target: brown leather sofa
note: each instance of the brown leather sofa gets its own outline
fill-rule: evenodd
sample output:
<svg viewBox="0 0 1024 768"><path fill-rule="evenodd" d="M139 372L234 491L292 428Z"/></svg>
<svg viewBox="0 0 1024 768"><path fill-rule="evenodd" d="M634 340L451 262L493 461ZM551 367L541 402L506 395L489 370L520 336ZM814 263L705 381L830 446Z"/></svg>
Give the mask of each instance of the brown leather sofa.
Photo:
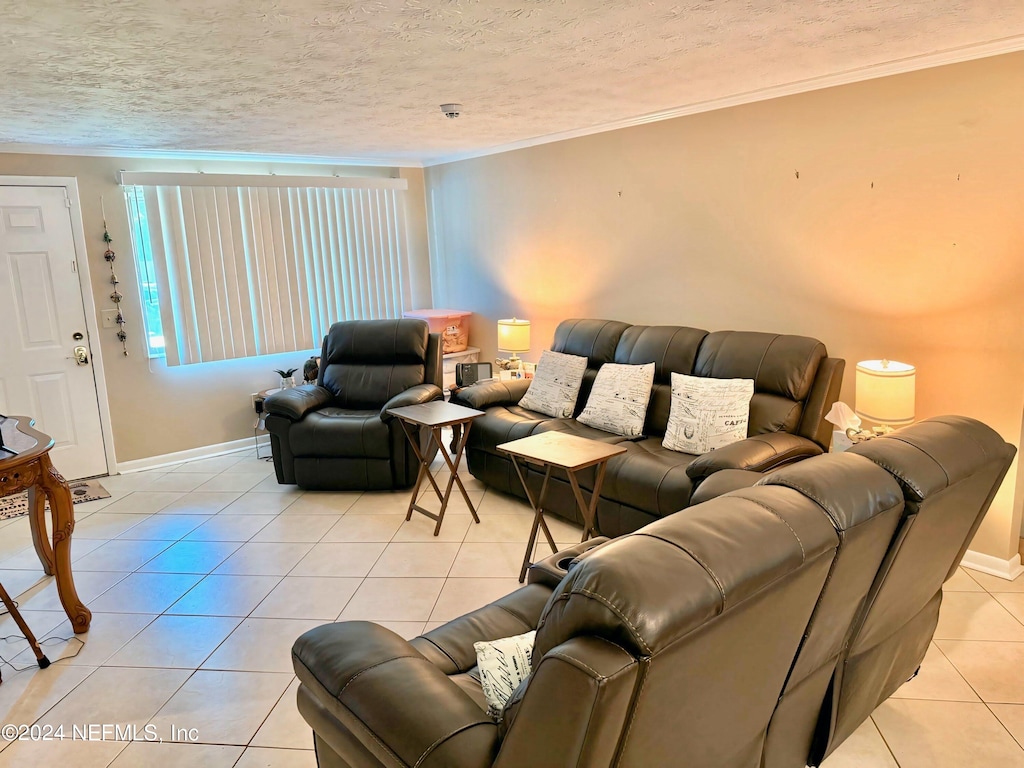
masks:
<svg viewBox="0 0 1024 768"><path fill-rule="evenodd" d="M687 766L691 768L750 768L815 766L918 668L934 630L944 580L952 574L1016 452L988 427L972 420L948 416L923 422L849 452L811 458L616 539L586 542L532 567L528 586L409 642L366 621L324 625L302 635L293 646L300 712L312 727L320 768L539 766ZM498 724L486 716L472 643L518 634L536 628L532 675L512 696Z"/></svg>
<svg viewBox="0 0 1024 768"><path fill-rule="evenodd" d="M317 490L384 490L412 486L420 466L400 425L387 411L392 408L441 399L442 361L440 334L430 334L426 321L416 319L338 322L332 325L324 339L317 384L300 386L275 393L264 401L277 482Z"/></svg>
<svg viewBox="0 0 1024 768"><path fill-rule="evenodd" d="M499 444L536 433L555 430L625 446L626 453L609 460L596 515L598 531L611 537L627 533L688 506L694 489L708 476L727 468L764 471L824 452L830 444L832 427L823 417L838 398L845 361L828 357L825 346L818 340L800 336L730 331L713 332L678 326L632 326L618 321L575 319L563 321L554 332L553 351L588 357L588 366L576 404L575 416L583 410L600 366L608 362L632 364L656 363L655 377L642 440L629 439L586 426L571 418L552 418L517 405L528 387L528 381L486 382L455 392L452 401L486 411L475 421L466 446L467 467L474 476L497 490L526 497L509 457L496 450ZM698 457L670 450L661 445L669 415L672 372L715 378L747 378L755 381L747 439ZM552 474L545 509L582 525L571 487L565 479ZM527 481L537 496L544 473L530 470ZM580 483L587 492L594 488L594 470L580 473Z"/></svg>

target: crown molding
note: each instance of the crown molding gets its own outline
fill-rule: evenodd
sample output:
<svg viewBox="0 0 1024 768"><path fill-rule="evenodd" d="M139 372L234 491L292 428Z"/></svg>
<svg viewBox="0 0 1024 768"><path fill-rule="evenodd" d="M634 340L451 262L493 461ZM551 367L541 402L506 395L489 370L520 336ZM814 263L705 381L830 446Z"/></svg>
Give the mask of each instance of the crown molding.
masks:
<svg viewBox="0 0 1024 768"><path fill-rule="evenodd" d="M854 69L842 72L760 89L588 127L550 134L482 149L423 159L422 167L429 167L502 153L646 124L818 90L1010 53L1024 51L1024 36L1016 36Z"/></svg>
<svg viewBox="0 0 1024 768"><path fill-rule="evenodd" d="M190 151L184 150L155 150L135 148L95 147L18 143L0 143L0 153L123 158L204 161L261 162L320 165L378 167L423 168L422 162L415 158L360 157L335 157L237 152Z"/></svg>

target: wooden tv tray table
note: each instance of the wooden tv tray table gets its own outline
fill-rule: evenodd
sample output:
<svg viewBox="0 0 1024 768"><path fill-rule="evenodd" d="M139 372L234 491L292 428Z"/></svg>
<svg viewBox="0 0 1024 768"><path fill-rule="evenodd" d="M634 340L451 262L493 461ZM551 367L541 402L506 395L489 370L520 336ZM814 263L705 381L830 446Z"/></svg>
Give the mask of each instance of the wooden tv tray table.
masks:
<svg viewBox="0 0 1024 768"><path fill-rule="evenodd" d="M405 520L410 520L414 510L436 521L434 536L438 536L453 488L457 484L475 522L480 523L479 518L458 473L472 421L485 414L481 411L439 400L431 402L389 409L388 412L398 419L420 464L419 470ZM450 475L445 492L441 492L429 469L431 453L430 446L431 442L435 443L450 471ZM441 502L440 510L436 514L419 505L417 501L424 477L428 479L435 493ZM445 450L442 439L443 427L452 427L456 438L453 442L454 459ZM421 447L411 429L410 424L429 429L429 438Z"/></svg>
<svg viewBox="0 0 1024 768"><path fill-rule="evenodd" d="M546 432L530 436L496 446L498 450L509 454L534 513L534 519L519 578L521 584L524 580L538 535L538 531L542 529L553 554L558 549L543 517L543 504L552 470L556 467L565 471L584 522L584 531L581 541L585 541L592 535L597 535L595 528L596 508L608 461L612 457L626 451L624 447L559 432ZM520 459L525 463L543 467L545 473L539 496L535 500L526 482L526 476L520 464ZM597 466L595 482L589 505L584 498L575 473L591 466Z"/></svg>
<svg viewBox="0 0 1024 768"><path fill-rule="evenodd" d="M0 427L3 443L0 453L0 497L28 490L28 513L34 547L46 574L55 576L58 594L75 633L88 632L92 614L79 598L74 584L71 567L71 537L74 527L73 503L67 483L51 462L49 454L55 443L49 436L31 428L35 421L25 416L1 417ZM52 519L52 545L47 533L44 502L48 500Z"/></svg>

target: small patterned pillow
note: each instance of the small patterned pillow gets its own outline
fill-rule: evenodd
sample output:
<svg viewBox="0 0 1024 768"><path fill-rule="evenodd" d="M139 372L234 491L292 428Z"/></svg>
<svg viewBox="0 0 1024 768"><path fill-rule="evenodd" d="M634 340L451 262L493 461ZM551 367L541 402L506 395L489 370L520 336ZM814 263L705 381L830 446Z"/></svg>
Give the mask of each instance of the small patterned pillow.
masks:
<svg viewBox="0 0 1024 768"><path fill-rule="evenodd" d="M648 405L654 380L655 364L633 365L606 363L599 370L585 408L577 420L592 427L628 437L637 437L642 435Z"/></svg>
<svg viewBox="0 0 1024 768"><path fill-rule="evenodd" d="M481 685L488 705L488 713L496 719L500 718L506 703L516 689L531 674L531 660L536 632L532 631L524 634L491 641L474 642Z"/></svg>
<svg viewBox="0 0 1024 768"><path fill-rule="evenodd" d="M587 358L546 350L542 353L534 376L525 394L519 403L521 407L553 417L572 417L575 407L576 401L587 365Z"/></svg>
<svg viewBox="0 0 1024 768"><path fill-rule="evenodd" d="M747 437L750 404L754 391L754 381L747 379L720 379L699 377L671 373L671 407L662 446L671 450L692 454L703 454Z"/></svg>

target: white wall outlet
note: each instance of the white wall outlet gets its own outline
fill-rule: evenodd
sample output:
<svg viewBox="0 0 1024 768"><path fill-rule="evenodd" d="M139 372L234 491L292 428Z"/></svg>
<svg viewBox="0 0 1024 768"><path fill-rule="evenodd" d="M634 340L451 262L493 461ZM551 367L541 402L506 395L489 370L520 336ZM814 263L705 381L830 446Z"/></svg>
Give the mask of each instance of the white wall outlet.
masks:
<svg viewBox="0 0 1024 768"><path fill-rule="evenodd" d="M102 325L103 328L113 328L117 327L116 321L118 310L116 309L106 309L101 311Z"/></svg>

